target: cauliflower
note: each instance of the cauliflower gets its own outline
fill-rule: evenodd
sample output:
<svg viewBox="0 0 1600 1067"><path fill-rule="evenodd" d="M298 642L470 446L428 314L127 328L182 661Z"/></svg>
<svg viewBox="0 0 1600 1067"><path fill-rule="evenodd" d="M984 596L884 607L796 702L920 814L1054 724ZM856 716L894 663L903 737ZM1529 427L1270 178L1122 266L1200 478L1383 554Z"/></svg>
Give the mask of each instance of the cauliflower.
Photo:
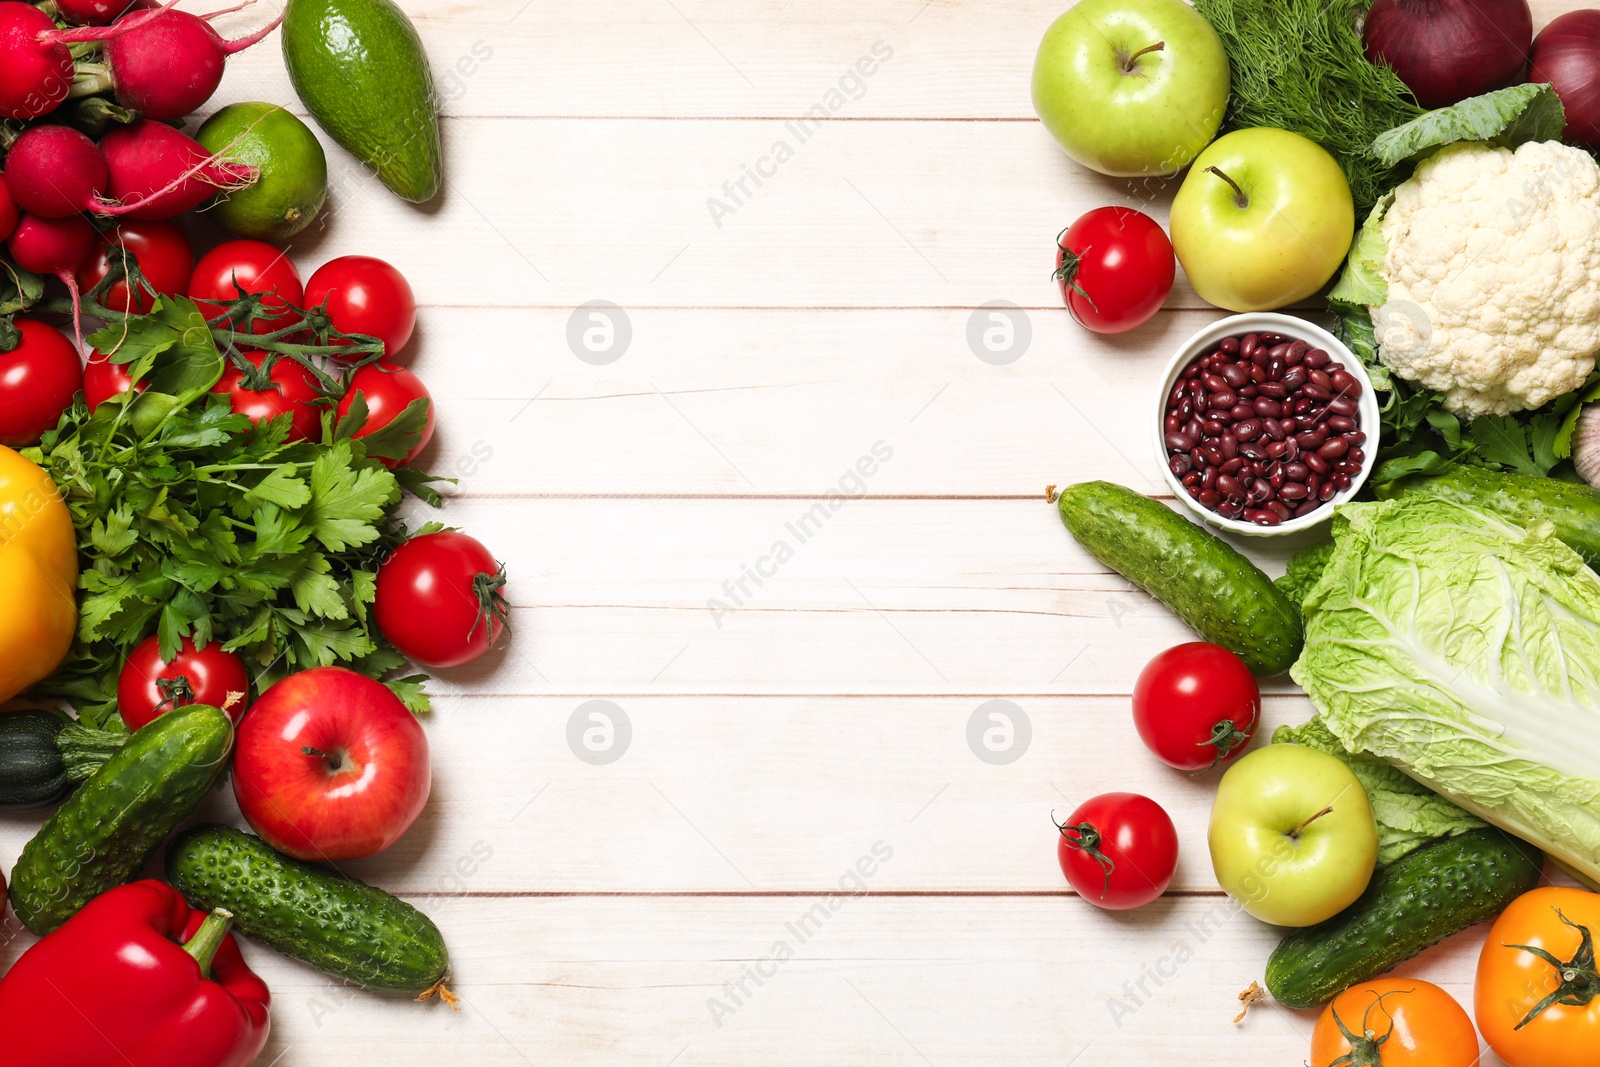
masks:
<svg viewBox="0 0 1600 1067"><path fill-rule="evenodd" d="M1400 377L1443 394L1445 408L1468 417L1533 409L1582 385L1595 366L1600 344L1600 166L1584 151L1551 141L1525 143L1514 151L1477 142L1452 145L1429 157L1398 190L1381 224L1386 249L1382 272L1388 283L1387 304L1371 309L1383 364Z"/></svg>

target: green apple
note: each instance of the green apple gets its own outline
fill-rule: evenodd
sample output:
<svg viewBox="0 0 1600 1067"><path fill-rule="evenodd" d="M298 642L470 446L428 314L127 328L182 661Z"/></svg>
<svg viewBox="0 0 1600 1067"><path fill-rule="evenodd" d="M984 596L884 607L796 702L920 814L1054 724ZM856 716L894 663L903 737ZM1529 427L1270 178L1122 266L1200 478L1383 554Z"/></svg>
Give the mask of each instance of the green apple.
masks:
<svg viewBox="0 0 1600 1067"><path fill-rule="evenodd" d="M1227 771L1220 782L1211 817L1208 842L1218 883L1252 916L1277 926L1310 927L1344 910L1365 891L1374 870L1378 853L1377 824L1365 789L1347 765L1331 755L1293 744L1272 744L1246 755Z"/></svg>
<svg viewBox="0 0 1600 1067"><path fill-rule="evenodd" d="M1223 118L1230 88L1229 64L1220 39L1206 19L1181 0L1083 0L1049 26L1037 54L1032 79L1033 103L1042 123L1075 161L1101 173L1121 177L1175 175L1216 136Z"/></svg>
<svg viewBox="0 0 1600 1067"><path fill-rule="evenodd" d="M1286 130L1254 128L1231 132L1216 140L1196 159L1171 205L1170 230L1175 252L1198 295L1210 303L1235 312L1272 310L1312 295L1325 284L1344 261L1354 234L1354 208L1346 176L1332 156L1313 141Z"/></svg>

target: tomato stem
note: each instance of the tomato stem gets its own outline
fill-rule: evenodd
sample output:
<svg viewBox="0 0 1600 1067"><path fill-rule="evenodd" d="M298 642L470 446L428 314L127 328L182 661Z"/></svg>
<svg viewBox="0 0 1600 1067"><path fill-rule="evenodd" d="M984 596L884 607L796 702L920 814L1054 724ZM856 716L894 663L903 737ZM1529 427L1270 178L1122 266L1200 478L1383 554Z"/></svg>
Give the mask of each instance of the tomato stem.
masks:
<svg viewBox="0 0 1600 1067"><path fill-rule="evenodd" d="M1071 848L1083 851L1101 867L1104 874L1105 883L1101 896L1102 901L1109 893L1112 875L1116 867L1115 862L1100 850L1103 839L1101 833L1093 824L1086 821L1077 825L1055 824L1062 837Z"/></svg>
<svg viewBox="0 0 1600 1067"><path fill-rule="evenodd" d="M1383 1006L1385 997L1408 994L1416 991L1412 990L1394 990L1381 994L1374 994L1374 999L1363 1014L1360 1034L1353 1033L1339 1016L1336 1009L1331 1010L1332 1017L1341 1034L1351 1047L1351 1051L1330 1063L1328 1067L1383 1067L1382 1047L1392 1036L1394 1028L1394 1018ZM1389 1022L1388 1029L1380 1036L1370 1023L1373 1010L1383 1010Z"/></svg>
<svg viewBox="0 0 1600 1067"><path fill-rule="evenodd" d="M1600 970L1597 966L1595 945L1591 930L1568 919L1557 907L1554 912L1562 923L1580 933L1580 944L1572 959L1563 961L1542 947L1504 944L1506 948L1529 952L1554 967L1561 980L1560 985L1531 1009L1514 1029L1519 1031L1556 1004L1574 1007L1587 1007L1600 993Z"/></svg>
<svg viewBox="0 0 1600 1067"><path fill-rule="evenodd" d="M502 591L507 582L505 565L501 562L495 574L479 573L473 577L473 590L479 605L479 612L467 634L469 643L480 625L485 626L488 642L494 641L494 622L499 621L503 632L510 632L509 615L510 606Z"/></svg>
<svg viewBox="0 0 1600 1067"><path fill-rule="evenodd" d="M1079 296L1098 314L1099 310L1094 301L1077 281L1083 258L1092 250L1092 246L1086 248L1080 253L1069 248L1061 242L1067 231L1065 228L1058 234L1057 245L1061 263L1051 277L1057 281L1067 290ZM1069 312L1073 311L1070 301L1066 301ZM1073 312L1075 320L1077 315Z"/></svg>
<svg viewBox="0 0 1600 1067"><path fill-rule="evenodd" d="M169 706L174 709L195 701L196 695L188 678L182 674L169 679L157 678L156 685L163 698L156 705L156 710Z"/></svg>
<svg viewBox="0 0 1600 1067"><path fill-rule="evenodd" d="M1248 731L1254 726L1257 717L1254 705L1252 705L1251 719L1241 728L1231 719L1225 719L1214 725L1211 736L1206 740L1198 743L1200 747L1213 746L1215 750L1212 762L1202 773L1209 772L1249 741L1251 735Z"/></svg>

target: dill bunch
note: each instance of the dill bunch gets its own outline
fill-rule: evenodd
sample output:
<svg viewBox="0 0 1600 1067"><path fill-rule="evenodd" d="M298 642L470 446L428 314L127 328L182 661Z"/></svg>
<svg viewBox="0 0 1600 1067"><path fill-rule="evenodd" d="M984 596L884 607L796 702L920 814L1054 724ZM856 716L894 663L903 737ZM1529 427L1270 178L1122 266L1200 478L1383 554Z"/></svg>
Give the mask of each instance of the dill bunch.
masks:
<svg viewBox="0 0 1600 1067"><path fill-rule="evenodd" d="M1409 163L1386 168L1369 153L1376 136L1424 112L1395 73L1366 59L1358 22L1370 5L1367 0L1196 0L1194 4L1220 35L1231 64L1232 90L1227 124L1230 129L1264 126L1296 131L1321 145L1339 161L1351 186L1357 218L1363 218L1376 201L1408 175Z"/></svg>

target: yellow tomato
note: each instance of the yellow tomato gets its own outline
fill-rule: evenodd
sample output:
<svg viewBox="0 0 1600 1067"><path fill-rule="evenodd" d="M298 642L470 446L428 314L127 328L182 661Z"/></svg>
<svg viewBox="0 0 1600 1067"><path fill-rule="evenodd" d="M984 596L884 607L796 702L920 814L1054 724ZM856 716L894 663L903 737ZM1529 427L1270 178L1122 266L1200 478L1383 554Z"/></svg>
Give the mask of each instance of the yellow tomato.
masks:
<svg viewBox="0 0 1600 1067"><path fill-rule="evenodd" d="M0 702L8 700L49 675L66 656L76 630L76 590L78 567L75 536L70 515L56 485L42 469L13 450L0 445Z"/></svg>
<svg viewBox="0 0 1600 1067"><path fill-rule="evenodd" d="M1600 1067L1600 973L1596 966L1595 937L1600 931L1600 894L1572 888L1544 887L1519 896L1496 920L1480 956L1475 991L1476 1022L1490 1046L1510 1067Z"/></svg>

